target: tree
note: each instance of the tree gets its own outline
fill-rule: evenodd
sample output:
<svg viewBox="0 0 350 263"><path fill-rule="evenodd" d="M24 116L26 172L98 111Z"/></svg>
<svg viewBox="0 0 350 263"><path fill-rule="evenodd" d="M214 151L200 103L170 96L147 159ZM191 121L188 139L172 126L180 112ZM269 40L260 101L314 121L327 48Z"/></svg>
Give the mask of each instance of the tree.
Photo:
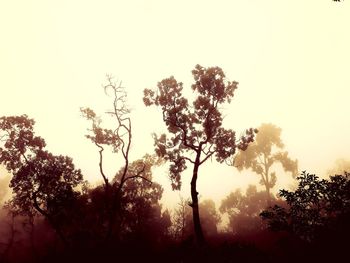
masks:
<svg viewBox="0 0 350 263"><path fill-rule="evenodd" d="M341 174L345 172L350 172L350 160L342 159L337 159L332 169L329 169L327 172L327 174L331 175L332 174Z"/></svg>
<svg viewBox="0 0 350 263"><path fill-rule="evenodd" d="M184 241L192 236L193 231L191 231L193 228L193 221L191 217L191 210L189 206L188 207L189 200L186 200L181 197L177 207L174 211L172 219L172 231L173 237L177 240ZM217 211L215 205L214 201L210 199L202 200L199 205L201 209L200 219L203 226L204 232L206 236L213 236L217 234L217 226L221 220L220 216Z"/></svg>
<svg viewBox="0 0 350 263"><path fill-rule="evenodd" d="M345 171L345 175L339 175L331 176L330 180L320 179L315 175L304 172L297 178L299 182L298 188L294 191L281 190L279 195L286 200L288 207L283 207L276 205L261 213L262 218L268 222L269 228L275 231L286 231L291 233L306 241L313 241L317 235L327 229L331 232L337 232L349 233L350 205L350 174Z"/></svg>
<svg viewBox="0 0 350 263"><path fill-rule="evenodd" d="M220 223L221 219L221 218L216 208L214 201L210 199L207 199L200 202L201 211L200 218L204 229L204 233L208 236L213 236L217 235L218 231L218 224Z"/></svg>
<svg viewBox="0 0 350 263"><path fill-rule="evenodd" d="M104 201L105 211L108 215L108 225L106 233L106 239L112 238L112 236L117 214L120 215L121 209L121 200L123 193L123 188L126 182L133 179L141 179L149 181L143 174L145 170L145 165L137 166L140 170L129 170L130 161L129 156L132 140L132 123L129 115L130 111L126 105L126 99L127 95L125 90L122 86L120 81L119 85L113 81L112 77L107 76L107 84L103 86L105 92L111 91L113 98L112 109L106 113L113 118L117 126L112 129L102 128L101 125L102 121L91 108L81 108L81 111L84 117L91 122L91 133L85 136L89 139L99 148L99 170L104 183ZM122 170L118 174L117 180L113 180L112 184L109 180L109 176L105 174L104 170L103 157L105 147L110 147L113 153L121 153L123 161Z"/></svg>
<svg viewBox="0 0 350 263"><path fill-rule="evenodd" d="M191 220L190 216L190 212L191 212L188 205L189 201L190 200L186 200L181 196L180 195L180 200L173 212L172 219L172 224L171 228L172 236L177 240L183 241L188 233L188 225L190 220Z"/></svg>
<svg viewBox="0 0 350 263"><path fill-rule="evenodd" d="M280 163L285 171L291 173L294 178L297 174L297 160L290 159L287 151L281 151L284 147L280 137L282 129L272 124L262 124L258 129L259 131L254 142L244 151L239 151L233 160L233 164L240 172L244 169L250 169L261 177L260 183L265 187L268 201L270 200L271 196L270 190L275 186L277 179L276 172L271 170L272 166L277 163Z"/></svg>
<svg viewBox="0 0 350 263"><path fill-rule="evenodd" d="M7 172L4 177L2 177L3 175L0 170L0 204L0 210L3 203L4 203L9 191L10 176ZM0 168L1 170L1 166Z"/></svg>
<svg viewBox="0 0 350 263"><path fill-rule="evenodd" d="M156 157L147 154L143 158L130 163L126 177L129 178L138 173L138 171L143 170L142 176L145 178L136 177L131 180L127 180L124 185L121 198L122 214L122 221L121 228L124 232L124 235L136 237L138 239L155 242L163 239L167 236L168 228L171 226L170 217L167 210L162 213L162 207L159 202L162 197L163 189L158 183L152 182L152 168L156 162ZM121 168L113 180L118 185L123 174L123 168Z"/></svg>
<svg viewBox="0 0 350 263"><path fill-rule="evenodd" d="M168 137L165 133L159 136L154 135L156 152L159 157L163 158L171 163L169 170L173 189L181 189L181 174L187 167L186 162L193 164L193 169L191 183L191 204L193 216L194 230L198 244L204 244L204 238L200 220L198 202L197 182L199 167L213 155L220 164L235 153L236 147L243 150L247 148L248 144L253 141L255 131L251 128L247 130L245 135L237 142L235 132L222 127L222 115L220 111L220 105L231 101L237 88L238 83L234 81L232 82L226 80L225 75L221 68L217 67L211 67L207 68L197 65L192 72L195 81L191 88L197 95L191 106L182 93L183 85L181 82L177 82L174 77L167 78L158 83L156 91L149 89L144 89L144 96L143 100L146 106L154 105L161 108L163 118L168 130Z"/></svg>
<svg viewBox="0 0 350 263"><path fill-rule="evenodd" d="M70 157L60 155L56 156L44 150L45 142L41 137L35 136L33 130L34 120L30 119L25 115L20 116L0 117L0 137L2 144L0 148L0 163L6 166L7 170L13 175L10 185L13 191L14 195L9 204L9 206L13 212L31 217L38 213L46 218L62 240L67 244L62 230L63 219L68 217L62 213L67 212L70 205L80 193L74 189L82 182L83 178L80 170L76 169Z"/></svg>
<svg viewBox="0 0 350 263"><path fill-rule="evenodd" d="M249 185L244 196L238 188L235 192L231 192L222 202L220 208L220 213L227 213L229 217L229 224L228 226L231 232L235 235L240 235L252 233L255 231L260 230L262 226L261 221L260 214L266 207L266 200L264 192L258 192L256 186L252 185Z"/></svg>

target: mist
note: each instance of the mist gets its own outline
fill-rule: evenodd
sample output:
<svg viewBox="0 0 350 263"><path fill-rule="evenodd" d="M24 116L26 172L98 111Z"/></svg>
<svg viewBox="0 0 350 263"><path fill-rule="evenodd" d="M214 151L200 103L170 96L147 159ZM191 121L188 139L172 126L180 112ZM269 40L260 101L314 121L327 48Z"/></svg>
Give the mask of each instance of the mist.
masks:
<svg viewBox="0 0 350 263"><path fill-rule="evenodd" d="M156 262L267 262L328 261L348 256L346 247L349 223L350 126L348 122L350 39L348 32L350 6L349 1L318 0L285 2L269 0L200 2L141 0L126 3L103 0L98 3L65 0L55 3L37 0L26 3L12 1L2 5L0 12L0 27L3 38L0 50L1 87L0 124L0 262L97 262L101 261Z"/></svg>

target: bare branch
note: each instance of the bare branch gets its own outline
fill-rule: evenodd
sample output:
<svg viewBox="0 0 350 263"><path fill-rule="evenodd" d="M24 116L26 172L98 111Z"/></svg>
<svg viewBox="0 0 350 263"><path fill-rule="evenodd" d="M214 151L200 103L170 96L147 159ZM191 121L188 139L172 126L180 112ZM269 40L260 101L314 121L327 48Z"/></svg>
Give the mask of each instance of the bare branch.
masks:
<svg viewBox="0 0 350 263"><path fill-rule="evenodd" d="M106 188L107 187L109 183L108 179L105 175L103 169L103 154L104 148L102 146L95 142L95 145L100 148L99 153L99 167L101 176L102 176L105 183Z"/></svg>
<svg viewBox="0 0 350 263"><path fill-rule="evenodd" d="M207 155L206 156L202 161L201 160L199 164L201 165L202 164L210 158L210 157L216 152L212 151Z"/></svg>

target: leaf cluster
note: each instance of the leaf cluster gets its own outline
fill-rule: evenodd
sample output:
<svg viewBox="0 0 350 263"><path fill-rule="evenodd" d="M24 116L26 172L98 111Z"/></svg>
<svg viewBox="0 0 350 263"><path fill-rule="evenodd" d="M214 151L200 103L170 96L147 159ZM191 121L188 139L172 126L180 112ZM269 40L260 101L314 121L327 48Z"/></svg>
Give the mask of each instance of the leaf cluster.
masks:
<svg viewBox="0 0 350 263"><path fill-rule="evenodd" d="M34 124L34 120L30 119L25 115L20 116L0 117L0 130L2 146L0 148L0 163L5 165L8 171L14 174L9 185L13 190L14 196L10 203L12 209L19 213L32 215L38 212L47 217L52 218L56 212L62 208L62 204L78 193L74 189L82 182L83 178L80 170L75 168L72 159L69 157L61 155L57 156L45 150L45 142L41 137L35 136L33 129Z"/></svg>
<svg viewBox="0 0 350 263"><path fill-rule="evenodd" d="M339 218L350 213L350 174L345 171L345 175L339 175L331 176L329 180L319 179L316 175L307 173L304 170L301 175L297 178L299 182L298 188L294 191L280 190L280 196L285 199L288 205L287 208L276 205L267 210L263 211L261 215L263 219L267 220L270 228L275 231L284 230L292 233L305 240L311 241L320 230L331 226Z"/></svg>
<svg viewBox="0 0 350 263"><path fill-rule="evenodd" d="M251 129L247 130L244 136L237 142L235 132L230 129L226 129L222 127L223 118L220 109L220 105L231 102L238 84L239 83L227 81L224 73L220 67L211 67L207 68L197 65L192 72L194 83L191 89L197 94L194 100L191 104L182 94L183 88L183 84L179 82L172 76L159 82L156 90L148 89L144 89L144 102L146 106L154 105L161 108L164 121L169 133L158 136L154 134L155 146L157 155L171 162L170 169L170 177L172 181L172 185L174 189L180 189L181 185L181 174L187 167L185 162L190 162L194 164L200 165L213 156L217 161L221 163L235 153L236 147L244 150L249 143L253 141L255 130ZM195 154L195 159L190 155ZM200 159L201 154L204 158Z"/></svg>

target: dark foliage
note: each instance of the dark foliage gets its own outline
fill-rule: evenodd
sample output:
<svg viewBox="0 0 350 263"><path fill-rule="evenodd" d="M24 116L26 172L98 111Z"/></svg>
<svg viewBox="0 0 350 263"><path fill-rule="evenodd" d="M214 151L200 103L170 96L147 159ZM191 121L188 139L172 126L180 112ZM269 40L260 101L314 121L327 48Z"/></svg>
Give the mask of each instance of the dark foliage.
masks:
<svg viewBox="0 0 350 263"><path fill-rule="evenodd" d="M347 252L346 247L348 243L350 232L350 174L346 172L342 175L330 176L330 180L320 179L315 175L304 172L297 178L299 181L299 187L294 191L281 190L280 194L286 201L289 207L283 207L276 205L261 213L262 218L266 220L271 230L289 232L289 242L294 239L294 243L303 244L304 249L303 253L311 258L312 257L322 260L327 260L345 257Z"/></svg>
<svg viewBox="0 0 350 263"><path fill-rule="evenodd" d="M268 221L269 227L273 230L284 230L292 233L308 241L315 239L316 235L325 228L330 228L334 227L336 222L349 215L350 209L350 174L346 172L344 176L340 175L331 176L330 180L320 179L315 175L304 172L298 178L299 184L298 188L295 192L284 190L280 190L280 196L284 198L288 204L288 208L286 208L276 205L268 210L262 211L261 216Z"/></svg>
<svg viewBox="0 0 350 263"><path fill-rule="evenodd" d="M73 212L72 205L80 194L75 188L82 183L83 179L81 171L75 168L72 159L66 156L56 156L44 150L45 142L41 137L35 136L33 129L34 121L23 114L23 116L0 117L0 137L1 141L0 154L0 164L3 164L13 176L10 183L14 196L7 205L13 213L27 216L30 218L34 217L38 213L45 218L57 233L63 243L67 245L67 241L64 232L65 223L70 220Z"/></svg>

